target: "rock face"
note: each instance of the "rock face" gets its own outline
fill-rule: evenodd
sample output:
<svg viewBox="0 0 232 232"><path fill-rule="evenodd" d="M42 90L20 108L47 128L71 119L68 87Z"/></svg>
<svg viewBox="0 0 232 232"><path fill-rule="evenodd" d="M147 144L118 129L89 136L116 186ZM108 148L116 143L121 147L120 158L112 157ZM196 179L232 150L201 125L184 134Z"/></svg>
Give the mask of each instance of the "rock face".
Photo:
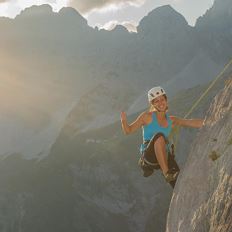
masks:
<svg viewBox="0 0 232 232"><path fill-rule="evenodd" d="M232 79L227 82L225 88L215 98L207 114L205 127L200 130L198 135L192 146L187 162L179 177L172 199L168 216L166 232L193 232L214 231L227 232L232 231L232 167L231 163L232 143Z"/></svg>

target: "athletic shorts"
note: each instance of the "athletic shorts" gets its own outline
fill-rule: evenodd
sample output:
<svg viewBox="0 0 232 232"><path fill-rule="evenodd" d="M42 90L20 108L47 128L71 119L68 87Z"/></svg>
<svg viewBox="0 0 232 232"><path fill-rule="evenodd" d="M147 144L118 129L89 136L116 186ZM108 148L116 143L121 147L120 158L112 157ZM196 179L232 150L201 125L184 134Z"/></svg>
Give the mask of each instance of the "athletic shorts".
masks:
<svg viewBox="0 0 232 232"><path fill-rule="evenodd" d="M145 161L148 161L146 162L156 165L154 164L158 164L158 160L157 160L154 148L154 144L157 139L162 136L163 137L164 137L166 144L166 154L168 154L170 152L169 143L167 139L166 138L163 133L157 133L157 134L153 136L151 140L147 141L147 143L141 145L140 149L140 153Z"/></svg>

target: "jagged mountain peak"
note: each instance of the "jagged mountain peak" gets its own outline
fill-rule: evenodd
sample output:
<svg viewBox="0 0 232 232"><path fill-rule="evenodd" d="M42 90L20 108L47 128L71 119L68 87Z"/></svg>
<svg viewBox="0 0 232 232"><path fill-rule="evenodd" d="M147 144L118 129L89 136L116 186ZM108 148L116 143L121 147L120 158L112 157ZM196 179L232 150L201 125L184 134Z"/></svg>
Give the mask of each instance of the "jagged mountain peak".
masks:
<svg viewBox="0 0 232 232"><path fill-rule="evenodd" d="M166 29L178 26L178 25L182 27L188 25L188 24L185 18L179 13L175 10L169 5L165 5L155 9L152 11L140 21L138 28L138 32L142 31L143 32L148 30L152 30L153 31L159 29Z"/></svg>
<svg viewBox="0 0 232 232"><path fill-rule="evenodd" d="M113 28L112 32L121 33L128 33L128 32L127 28L122 25L116 25L114 29Z"/></svg>
<svg viewBox="0 0 232 232"><path fill-rule="evenodd" d="M168 14L174 14L178 13L179 14L178 12L174 10L174 9L171 5L167 4L169 5L164 5L156 8L149 13L149 15L155 14L161 16L166 16Z"/></svg>
<svg viewBox="0 0 232 232"><path fill-rule="evenodd" d="M48 4L45 4L41 5L34 5L23 10L16 18L26 18L31 17L36 18L34 17L42 18L46 16L51 16L57 13L54 12L53 11L52 7ZM63 7L58 13L59 14L58 15L66 18L69 20L70 20L77 22L82 22L85 24L87 24L87 20L77 11L74 8L70 7Z"/></svg>
<svg viewBox="0 0 232 232"><path fill-rule="evenodd" d="M171 17L169 16L173 17L180 18L186 22L187 24L187 22L183 16L178 12L170 5L164 5L159 7L158 7L153 10L146 16L143 18L150 18L148 17L155 18L162 18Z"/></svg>
<svg viewBox="0 0 232 232"><path fill-rule="evenodd" d="M230 24L231 26L232 18L232 4L231 0L215 0L213 6L209 9L208 9L204 15L198 18L196 23L196 27L202 27L211 25L211 27L216 28L220 27L224 28L223 25L227 25L228 24L224 22L229 22L230 20Z"/></svg>
<svg viewBox="0 0 232 232"><path fill-rule="evenodd" d="M83 23L87 24L87 20L75 9L71 7L64 7L59 11L59 15L67 17L74 20L78 20L79 18L79 20L85 22Z"/></svg>
<svg viewBox="0 0 232 232"><path fill-rule="evenodd" d="M41 5L34 5L30 7L26 8L22 11L21 12L16 18L34 17L41 17L45 15L50 15L54 13L51 6L48 4L45 4Z"/></svg>

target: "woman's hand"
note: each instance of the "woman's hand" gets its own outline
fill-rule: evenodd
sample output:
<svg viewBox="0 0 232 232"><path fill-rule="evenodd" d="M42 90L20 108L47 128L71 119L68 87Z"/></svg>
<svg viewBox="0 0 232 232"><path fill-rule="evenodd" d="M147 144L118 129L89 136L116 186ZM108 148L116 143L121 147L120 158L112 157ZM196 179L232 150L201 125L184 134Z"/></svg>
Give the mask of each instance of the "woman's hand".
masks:
<svg viewBox="0 0 232 232"><path fill-rule="evenodd" d="M121 113L121 121L126 121L127 119L126 113L123 111Z"/></svg>
<svg viewBox="0 0 232 232"><path fill-rule="evenodd" d="M127 122L127 116L125 112L123 110L121 113L121 120L122 128L125 134L129 134L134 132L138 129L142 127L144 123L144 117L146 116L146 112L141 113L134 122L133 122L129 125Z"/></svg>
<svg viewBox="0 0 232 232"><path fill-rule="evenodd" d="M130 132L130 127L127 122L127 116L125 112L123 111L122 110L120 117L121 115L121 122L122 128L125 134L129 134Z"/></svg>

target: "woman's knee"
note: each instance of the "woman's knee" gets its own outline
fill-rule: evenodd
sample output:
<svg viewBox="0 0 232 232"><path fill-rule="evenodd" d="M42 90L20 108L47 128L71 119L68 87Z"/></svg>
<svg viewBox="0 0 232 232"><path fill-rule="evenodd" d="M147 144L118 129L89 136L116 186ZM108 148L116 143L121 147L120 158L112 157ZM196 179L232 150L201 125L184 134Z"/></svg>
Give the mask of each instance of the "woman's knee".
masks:
<svg viewBox="0 0 232 232"><path fill-rule="evenodd" d="M154 145L156 146L157 145L161 145L159 144L164 145L166 144L166 142L165 138L163 134L159 134L155 140L154 138Z"/></svg>

